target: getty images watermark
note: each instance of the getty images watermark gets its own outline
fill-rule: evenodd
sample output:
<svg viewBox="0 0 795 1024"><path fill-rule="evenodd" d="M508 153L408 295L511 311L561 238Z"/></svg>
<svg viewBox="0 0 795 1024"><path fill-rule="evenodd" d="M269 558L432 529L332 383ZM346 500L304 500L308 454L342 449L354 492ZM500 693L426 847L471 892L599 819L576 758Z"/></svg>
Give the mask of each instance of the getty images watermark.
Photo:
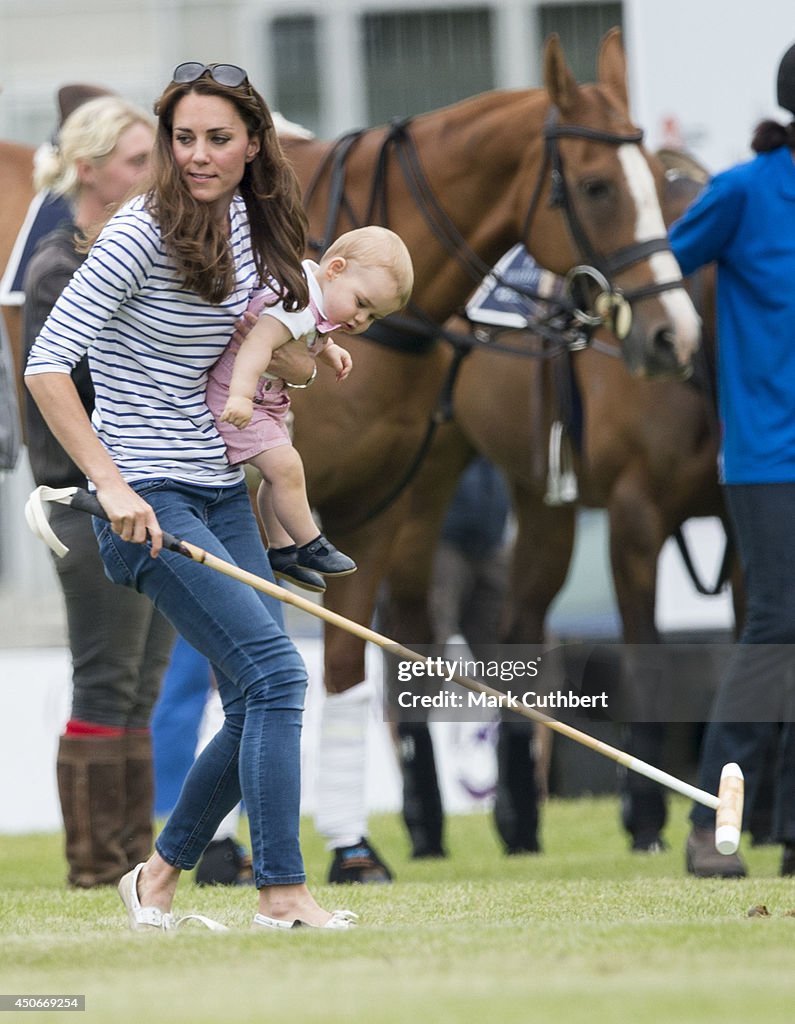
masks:
<svg viewBox="0 0 795 1024"><path fill-rule="evenodd" d="M480 644L476 655L463 643L447 645L441 655L438 647L417 647L389 649L385 657L384 711L386 719L393 722L416 722L430 719L454 721L487 721L498 715L536 711L557 719L588 719L621 723L702 723L712 718L726 722L795 722L795 645L739 645L732 643L675 643L640 645L600 642L564 644L546 648L539 645ZM732 686L717 689L720 680L732 680Z"/></svg>
<svg viewBox="0 0 795 1024"><path fill-rule="evenodd" d="M399 651L387 659L386 715L391 720L408 721L433 717L444 720L476 720L492 718L495 711L518 711L529 709L558 716L563 711L592 713L596 709L603 714L609 710L609 694L605 689L587 693L561 676L554 667L555 657L536 648L502 646L494 651L495 657L474 657L460 649L447 647L445 656L434 654L412 658L401 657Z"/></svg>

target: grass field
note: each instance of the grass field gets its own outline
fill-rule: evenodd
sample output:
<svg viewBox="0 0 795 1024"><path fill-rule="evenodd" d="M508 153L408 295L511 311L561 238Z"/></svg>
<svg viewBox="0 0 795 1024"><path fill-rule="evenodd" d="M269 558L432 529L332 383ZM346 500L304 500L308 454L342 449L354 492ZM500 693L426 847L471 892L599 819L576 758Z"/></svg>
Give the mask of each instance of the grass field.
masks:
<svg viewBox="0 0 795 1024"><path fill-rule="evenodd" d="M686 828L686 803L673 800L669 830L671 851L648 858L630 854L617 825L616 801L604 799L551 802L544 813L544 854L506 859L499 851L488 818L466 815L449 820L448 860L411 863L399 822L392 816L374 819L373 840L389 852L399 880L392 887L324 887L327 855L308 822L303 833L309 880L326 906L345 906L360 914L361 927L349 933L311 932L253 933L248 927L255 903L251 889L196 889L186 877L178 890L176 913L199 911L226 922L234 930L221 935L193 929L165 935L143 935L126 932L122 907L114 890L68 891L64 886L60 836L0 837L0 994L85 994L88 1019L124 1024L280 1021L490 1024L545 1021L588 1022L783 1022L795 1021L795 916L795 879L778 878L779 848L745 850L752 877L740 881L696 880L684 875L682 851ZM51 1021L60 1014L40 1011L12 1012L0 1020ZM749 907L765 903L772 916L748 918Z"/></svg>

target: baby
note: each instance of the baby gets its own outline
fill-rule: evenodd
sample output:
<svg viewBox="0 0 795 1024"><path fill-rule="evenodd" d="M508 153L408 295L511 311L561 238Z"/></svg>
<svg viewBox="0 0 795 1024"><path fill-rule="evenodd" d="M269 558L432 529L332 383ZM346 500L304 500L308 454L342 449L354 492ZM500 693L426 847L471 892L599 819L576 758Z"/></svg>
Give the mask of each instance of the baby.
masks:
<svg viewBox="0 0 795 1024"><path fill-rule="evenodd" d="M319 533L307 499L302 459L292 444L286 423L290 402L285 382L266 373L273 351L293 338L303 338L316 359L331 366L340 382L352 372L351 354L328 335L336 328L353 335L363 333L374 321L395 312L407 303L413 283L413 269L407 247L395 233L383 227L367 226L342 234L317 263L306 259L303 264L309 285L310 305L297 312L287 312L273 290L266 288L255 292L247 309L260 317L242 342L234 338L210 373L206 398L227 448L230 464L248 463L256 467L263 479L256 501L269 541L269 557L275 575L317 593L325 590L324 576L342 576L354 572L357 565Z"/></svg>

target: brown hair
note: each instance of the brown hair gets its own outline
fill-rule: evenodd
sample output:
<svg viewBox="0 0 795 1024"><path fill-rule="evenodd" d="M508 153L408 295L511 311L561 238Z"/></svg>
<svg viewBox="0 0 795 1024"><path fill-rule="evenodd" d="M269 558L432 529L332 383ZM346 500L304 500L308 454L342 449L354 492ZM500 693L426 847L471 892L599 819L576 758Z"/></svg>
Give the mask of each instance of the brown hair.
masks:
<svg viewBox="0 0 795 1024"><path fill-rule="evenodd" d="M786 146L791 150L795 150L795 121L786 126L774 120L770 119L762 121L756 126L751 143L752 150L757 153L768 152Z"/></svg>
<svg viewBox="0 0 795 1024"><path fill-rule="evenodd" d="M253 254L261 285L271 279L287 309L300 309L308 304L308 287L300 264L306 244L307 223L296 177L281 149L266 102L247 81L235 88L218 84L207 73L192 83L170 83L154 106L158 123L153 159L152 189L147 193L146 208L158 222L166 250L175 261L185 286L209 302L218 303L234 290L235 269L227 236L211 217L209 205L194 199L189 193L172 154L173 111L180 100L190 93L220 97L232 103L248 129L249 138L260 141L259 153L247 164L239 188L248 214Z"/></svg>

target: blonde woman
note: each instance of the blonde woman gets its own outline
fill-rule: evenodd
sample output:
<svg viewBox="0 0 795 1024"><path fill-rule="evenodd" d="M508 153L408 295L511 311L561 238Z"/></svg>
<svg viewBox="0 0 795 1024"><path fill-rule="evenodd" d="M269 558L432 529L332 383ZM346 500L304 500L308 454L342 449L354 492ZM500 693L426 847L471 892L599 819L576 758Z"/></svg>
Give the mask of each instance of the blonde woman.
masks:
<svg viewBox="0 0 795 1024"><path fill-rule="evenodd" d="M70 717L58 745L57 780L65 833L69 884L82 888L114 883L151 851L153 796L150 718L173 641L173 629L142 595L112 585L105 574L90 521L61 509L53 509L54 523L70 550L66 558L54 560L65 603L72 664L73 695ZM36 187L66 198L73 218L41 240L28 266L25 279L24 340L28 352L60 293L85 258L76 248L77 237L94 229L131 190L139 187L148 174L155 123L146 112L120 98L109 96L90 100L72 112L62 125L57 144L38 159ZM28 397L26 413L29 458L36 484L86 487L86 477L53 436L34 403ZM71 371L83 410L90 416L94 408L94 391L85 357Z"/></svg>

